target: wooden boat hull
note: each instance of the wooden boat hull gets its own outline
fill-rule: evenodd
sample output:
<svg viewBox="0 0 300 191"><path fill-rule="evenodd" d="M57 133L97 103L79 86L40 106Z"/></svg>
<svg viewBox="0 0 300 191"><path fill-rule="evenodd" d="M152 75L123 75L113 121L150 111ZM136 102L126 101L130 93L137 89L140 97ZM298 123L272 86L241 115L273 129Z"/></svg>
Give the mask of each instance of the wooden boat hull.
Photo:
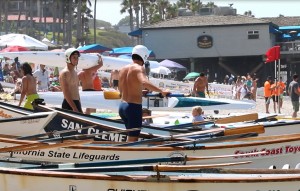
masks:
<svg viewBox="0 0 300 191"><path fill-rule="evenodd" d="M32 142L22 140L22 141L6 139L1 139L0 147L8 147L15 145L26 144L28 149L10 152L11 153L0 153L0 156L21 158L26 160L57 162L79 162L102 161L111 161L148 158L154 158L178 156L210 156L238 154L260 152L265 151L265 153L255 154L245 157L236 157L212 159L207 159L196 161L187 161L186 164L199 164L222 163L248 161L253 161L249 164L244 164L239 167L246 168L267 168L271 165L274 165L280 168L286 164L290 164L291 168L293 168L299 163L300 151L300 134L293 134L289 135L258 137L227 141L193 145L189 145L182 147L148 147L139 146L129 147L131 146L123 147L104 145L92 145L74 146L62 148L55 148L52 144L50 149L42 149L42 147L31 147Z"/></svg>
<svg viewBox="0 0 300 191"><path fill-rule="evenodd" d="M29 170L20 170L16 169L0 168L0 190L5 191L29 191L40 191L67 190L72 191L76 190L80 191L85 190L123 191L131 190L138 191L157 191L161 190L166 191L181 191L185 190L202 191L210 191L215 190L230 191L234 190L239 191L275 190L294 191L299 189L300 179L299 171L294 172L290 171L279 172L272 174L260 174L259 172L245 173L205 173L180 175L183 173L179 173L172 175L165 175L162 173L159 180L155 175L151 176L149 174L143 175L135 175L129 172L124 175L118 175L118 176L102 174L88 174L70 173L52 172L44 171L44 172Z"/></svg>
<svg viewBox="0 0 300 191"><path fill-rule="evenodd" d="M5 135L23 136L35 134L39 133L43 133L45 132L44 128L49 124L54 117L55 117L56 113L55 111L51 112L46 112L34 113L23 116L17 117L12 117L12 116L8 114L5 117L7 118L0 119L0 134ZM4 112L2 112L2 115L4 115Z"/></svg>
<svg viewBox="0 0 300 191"><path fill-rule="evenodd" d="M94 134L103 132L120 130L124 130L124 124L120 121L108 119L100 118L95 116L87 115L65 110L57 108L53 109L41 105L36 107L36 112L48 112L53 111L57 113L53 118L44 128L45 132L64 131L69 130L70 132L61 133L56 133L55 136L65 136L77 134ZM34 113L34 111L25 109L17 106L5 103L0 102L0 110L3 114L8 115L15 117L25 116ZM168 129L158 128L153 127L149 129L145 126L142 131L140 138L151 138L160 136L165 135L170 135L170 132L176 133L183 132L180 130L168 131ZM110 135L102 136L97 136L97 139L101 140L105 140L119 142L123 142L127 140L127 133L111 133ZM22 136L21 134L18 135Z"/></svg>
<svg viewBox="0 0 300 191"><path fill-rule="evenodd" d="M55 117L49 122L45 128L45 132L60 131L65 130L78 129L89 126L97 126L97 128L93 127L80 131L76 131L62 134L62 136L70 135L75 134L92 134L99 133L104 131L119 130L124 129L124 124L120 121L102 118L94 116L77 113L57 108L56 107L54 111L49 108L41 105L36 106L37 112L42 111L40 112L56 111L57 113ZM287 120L283 119L278 121L271 121L261 122L257 123L265 126L265 133L261 135L281 135L289 133L298 133L298 127L300 123L300 120ZM180 127L182 124L175 128L154 127L144 126L142 132L141 138L152 138L160 135L167 136L180 133L197 130L197 124L194 128L192 123L187 125L183 124L186 127ZM9 104L0 102L0 114L5 115L9 115L14 117L18 117L26 115L34 111L29 110ZM126 141L127 137L123 132L122 134L113 134L109 136L105 136L99 137L99 139L120 142ZM226 126L229 128L234 128L238 126L246 126L242 123L236 123L234 124L221 124L218 126ZM252 123L247 123L246 123L248 127ZM155 136L149 136L149 133L153 134ZM208 125L206 127L208 128L212 125ZM189 127L193 127L190 131ZM184 128L188 128L185 131Z"/></svg>

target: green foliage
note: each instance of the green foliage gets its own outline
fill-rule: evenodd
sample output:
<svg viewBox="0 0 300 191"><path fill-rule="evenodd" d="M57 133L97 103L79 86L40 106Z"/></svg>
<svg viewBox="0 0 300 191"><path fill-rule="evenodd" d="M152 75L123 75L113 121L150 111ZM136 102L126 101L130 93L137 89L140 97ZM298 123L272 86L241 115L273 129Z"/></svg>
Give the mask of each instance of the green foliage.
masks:
<svg viewBox="0 0 300 191"><path fill-rule="evenodd" d="M127 34L121 33L112 29L110 30L96 30L96 43L100 44L107 47L112 48L126 46L132 46L131 40ZM94 43L93 40L94 39L93 30L91 30L91 34L88 37L90 44Z"/></svg>
<svg viewBox="0 0 300 191"><path fill-rule="evenodd" d="M111 23L101 20L97 20L96 18L96 28L101 28L99 27L108 28L112 28L112 27ZM88 23L89 28L93 28L94 26L94 21L93 19L89 19L89 25Z"/></svg>

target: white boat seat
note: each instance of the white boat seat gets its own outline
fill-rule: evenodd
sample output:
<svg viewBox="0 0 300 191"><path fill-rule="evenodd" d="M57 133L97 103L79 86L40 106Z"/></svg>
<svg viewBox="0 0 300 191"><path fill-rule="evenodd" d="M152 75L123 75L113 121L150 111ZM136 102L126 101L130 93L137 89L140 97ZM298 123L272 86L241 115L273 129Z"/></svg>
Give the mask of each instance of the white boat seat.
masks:
<svg viewBox="0 0 300 191"><path fill-rule="evenodd" d="M282 169L290 169L290 165L288 164L284 164L286 165L283 165Z"/></svg>
<svg viewBox="0 0 300 191"><path fill-rule="evenodd" d="M300 169L300 163L298 163L295 167L295 169Z"/></svg>
<svg viewBox="0 0 300 191"><path fill-rule="evenodd" d="M276 166L274 165L272 165L268 168L271 169L276 169Z"/></svg>

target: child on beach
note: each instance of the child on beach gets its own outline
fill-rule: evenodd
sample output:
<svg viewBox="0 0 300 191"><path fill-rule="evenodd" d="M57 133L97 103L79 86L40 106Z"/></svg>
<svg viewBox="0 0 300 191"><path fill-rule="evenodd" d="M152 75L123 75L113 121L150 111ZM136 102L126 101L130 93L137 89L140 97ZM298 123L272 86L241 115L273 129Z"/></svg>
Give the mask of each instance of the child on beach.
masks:
<svg viewBox="0 0 300 191"><path fill-rule="evenodd" d="M204 119L202 115L203 113L202 107L200 106L196 106L192 108L192 114L193 118L192 122L194 123L195 122L204 121Z"/></svg>

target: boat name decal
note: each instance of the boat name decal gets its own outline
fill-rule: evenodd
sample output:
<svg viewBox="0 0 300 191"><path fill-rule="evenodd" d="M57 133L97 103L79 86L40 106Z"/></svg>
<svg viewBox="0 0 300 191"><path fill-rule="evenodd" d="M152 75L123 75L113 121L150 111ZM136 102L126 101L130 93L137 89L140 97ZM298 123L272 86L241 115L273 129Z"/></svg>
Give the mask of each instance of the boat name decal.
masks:
<svg viewBox="0 0 300 191"><path fill-rule="evenodd" d="M21 123L24 124L28 124L39 123L40 121L40 119L29 119L25 120L22 120Z"/></svg>
<svg viewBox="0 0 300 191"><path fill-rule="evenodd" d="M76 152L72 153L55 151L51 150L47 151L38 150L36 151L19 151L13 152L13 155L21 155L30 156L43 157L56 158L71 159L75 159L93 161L100 161L98 160L105 161L109 161L120 160L120 156L116 154L107 155L97 154L90 154L83 152Z"/></svg>
<svg viewBox="0 0 300 191"><path fill-rule="evenodd" d="M81 133L81 130L80 130L83 126L84 125L71 121L70 121L66 119L62 119L61 127L62 127L69 130L78 129L78 132Z"/></svg>
<svg viewBox="0 0 300 191"><path fill-rule="evenodd" d="M285 146L284 146L276 148L264 148L260 149L260 150L256 148L252 150L248 151L237 150L233 153L236 154L244 154L258 152L267 152L265 153L260 154L256 154L245 156L239 156L234 158L249 158L263 156L279 155L284 154L295 154L299 152L300 152L300 145L293 146L291 145L287 145Z"/></svg>
<svg viewBox="0 0 300 191"><path fill-rule="evenodd" d="M148 191L150 190L146 190L142 189L143 190L137 189L139 190L131 189L116 189L110 188L106 190L109 191Z"/></svg>
<svg viewBox="0 0 300 191"><path fill-rule="evenodd" d="M12 118L12 115L10 115L3 112L5 111L1 110L0 111L0 117L5 118Z"/></svg>
<svg viewBox="0 0 300 191"><path fill-rule="evenodd" d="M94 137L103 140L105 140L117 142L123 142L127 140L127 135L125 134L114 133L111 133L107 134L97 135ZM69 130L78 129L78 133L83 133L81 129L84 127L82 124L74 122L75 121L70 121L66 119L62 119L61 126L63 128ZM102 129L98 129L93 127L87 129L87 134L91 135L94 134L106 133L108 131L103 131ZM54 136L56 137L60 137L60 135L59 133L55 133Z"/></svg>

